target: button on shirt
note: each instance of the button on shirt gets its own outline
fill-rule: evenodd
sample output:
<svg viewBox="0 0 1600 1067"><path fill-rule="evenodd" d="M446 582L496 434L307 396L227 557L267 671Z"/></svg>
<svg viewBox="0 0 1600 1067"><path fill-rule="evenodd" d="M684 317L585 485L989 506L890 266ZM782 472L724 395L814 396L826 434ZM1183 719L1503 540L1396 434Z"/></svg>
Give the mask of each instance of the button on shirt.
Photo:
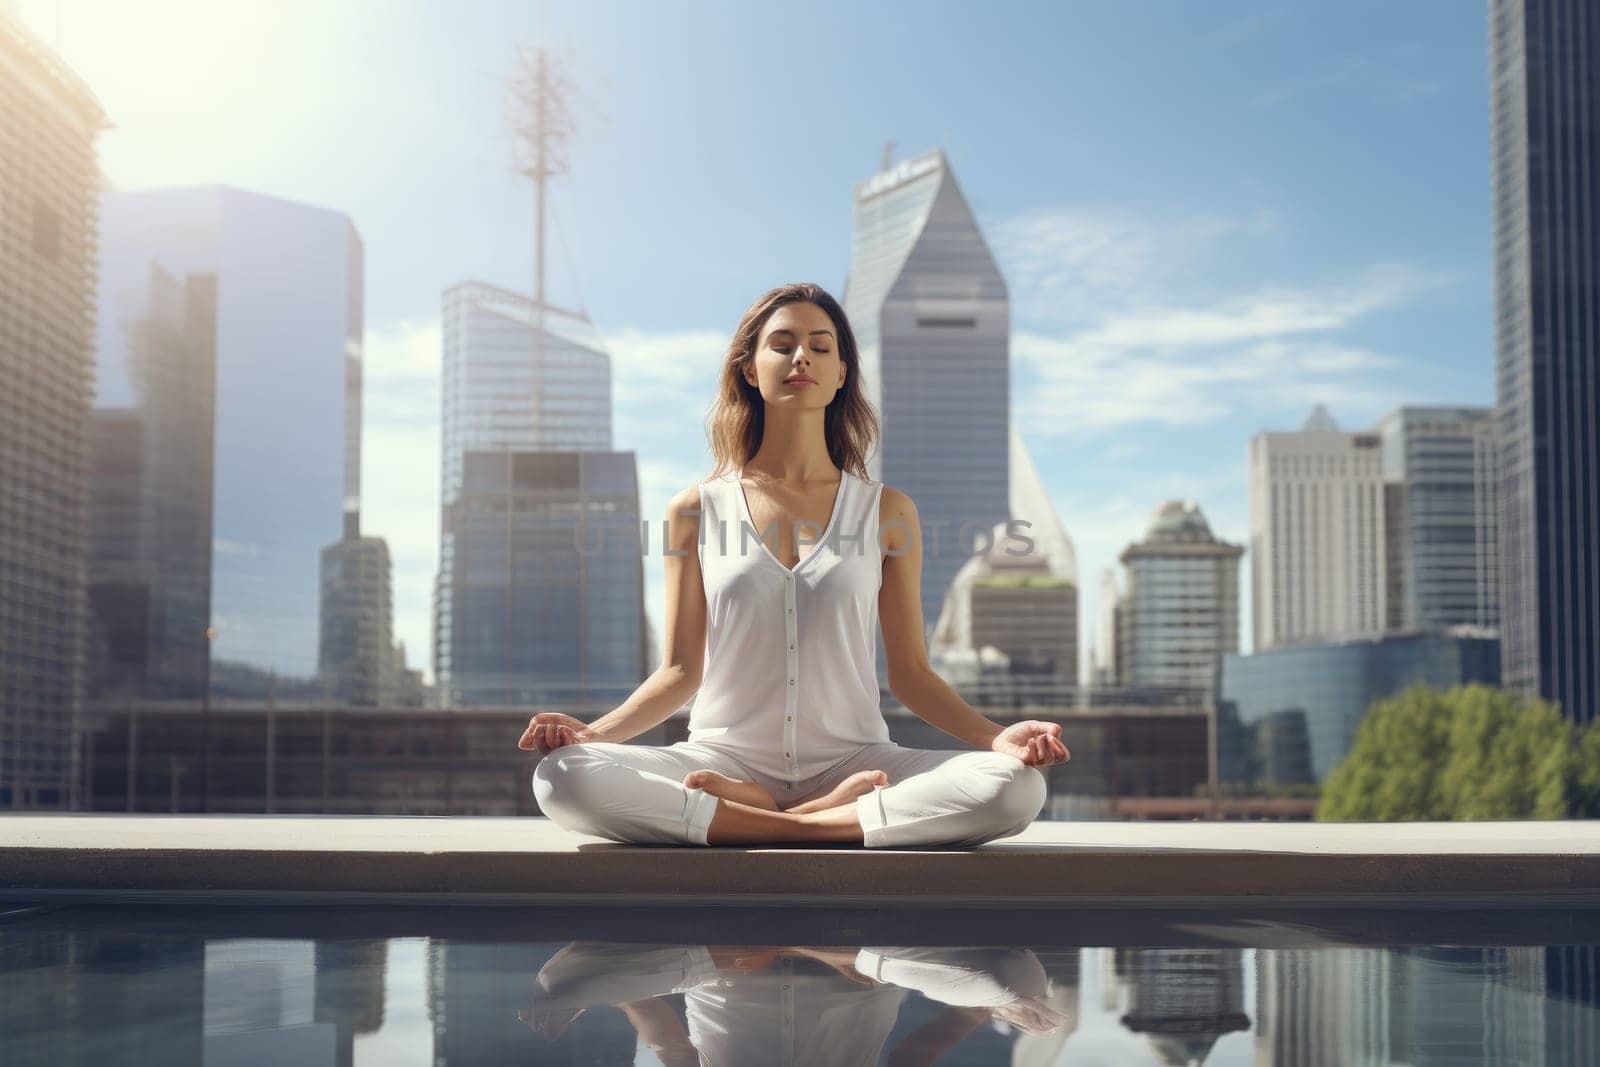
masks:
<svg viewBox="0 0 1600 1067"><path fill-rule="evenodd" d="M891 740L879 703L876 667L877 600L882 581L882 554L877 534L882 484L843 471L828 524L819 537L810 523L798 523L800 561L790 569L775 556L782 520L775 520L765 532L756 528L737 471L700 483L700 533L697 548L708 606L704 678L691 710L689 739L727 749L751 768L790 784L827 770L859 745Z"/></svg>

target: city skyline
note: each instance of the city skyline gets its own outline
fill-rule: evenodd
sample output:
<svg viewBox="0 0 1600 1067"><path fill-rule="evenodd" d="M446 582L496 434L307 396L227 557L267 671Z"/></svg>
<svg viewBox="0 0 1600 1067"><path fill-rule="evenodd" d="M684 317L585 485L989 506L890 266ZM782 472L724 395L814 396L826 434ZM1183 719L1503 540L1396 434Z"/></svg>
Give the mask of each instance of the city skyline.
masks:
<svg viewBox="0 0 1600 1067"><path fill-rule="evenodd" d="M875 172L888 139L896 162L940 146L951 160L1012 292L1012 413L1090 576L1115 559L1162 498L1198 500L1221 538L1245 540L1245 443L1256 430L1293 428L1313 402L1326 402L1342 426L1365 426L1396 405L1492 402L1486 34L1481 10L1433 4L1393 14L1385 43L1371 41L1363 8L1286 14L1251 5L1110 13L1033 8L1039 42L1003 42L1004 24L970 12L971 39L958 42L912 27L904 47L951 70L970 46L979 71L1007 69L1008 79L906 79L913 52L865 62L888 31L889 13L853 16L847 36L841 7L816 14L833 46L814 55L817 116L774 121L779 145L826 144L827 152L784 152L769 166L744 150L751 124L794 88L756 60L781 26L774 13L705 7L703 20L642 9L623 31L575 8L548 6L541 38L534 15L498 6L385 20L372 8L330 12L319 40L291 54L319 109L298 84L256 100L279 76L250 48L226 72L181 54L159 73L121 58L123 40L152 38L110 6L62 1L59 45L113 115L101 152L111 182L125 188L225 182L350 212L368 244L364 527L388 538L395 553L396 633L413 651L428 648L431 583L437 564L437 499L415 489L438 475L439 293L464 276L528 292L532 206L503 128L504 83L515 67L508 37L570 45L581 99L571 174L553 182L552 300L588 310L616 359L616 447L640 454L642 516L658 523L667 497L705 473L699 418L737 313L768 284L809 276L841 297L848 258L851 187ZM151 28L182 17L197 36L241 33L226 13L184 4L151 7ZM686 58L738 46L744 94L728 94ZM303 11L252 13L251 36L281 43ZM214 109L175 109L172 95L210 70ZM435 61L423 78L384 77L425 38ZM655 128L662 108L701 115L695 140ZM660 634L660 558L647 557L647 611ZM22 2L23 15L54 40L56 4ZM372 37L355 72L331 64L358 32ZM271 130L274 151L240 136L235 126ZM1101 115L1083 96L1090 88L1122 103ZM993 123L973 121L980 96L1004 115ZM1098 590L1082 589L1081 619L1093 619ZM1172 149L1186 154L1182 181L1166 162ZM378 116L406 112L406 136ZM1426 147L1408 133L1418 121L1430 124ZM672 266L692 246L696 269ZM1345 160L1353 127L1362 153Z"/></svg>

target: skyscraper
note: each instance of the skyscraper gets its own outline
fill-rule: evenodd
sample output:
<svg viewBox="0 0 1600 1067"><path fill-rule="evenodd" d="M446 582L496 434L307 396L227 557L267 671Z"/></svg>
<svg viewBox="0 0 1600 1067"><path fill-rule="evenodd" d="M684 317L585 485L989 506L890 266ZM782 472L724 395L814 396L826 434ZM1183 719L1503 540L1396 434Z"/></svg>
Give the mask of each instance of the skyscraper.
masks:
<svg viewBox="0 0 1600 1067"><path fill-rule="evenodd" d="M1122 665L1122 684L1131 686L1211 688L1219 656L1239 649L1238 567L1245 548L1216 539L1197 504L1169 500L1157 508L1143 541L1129 545L1119 557L1127 573L1127 592L1121 603L1127 662Z"/></svg>
<svg viewBox="0 0 1600 1067"><path fill-rule="evenodd" d="M1005 282L942 151L936 149L878 173L855 187L852 259L843 302L860 349L862 386L882 418L882 439L868 461L869 475L909 494L918 507L923 529L922 609L925 628L931 631L952 578L994 526L1008 520L1009 304Z"/></svg>
<svg viewBox="0 0 1600 1067"><path fill-rule="evenodd" d="M308 680L318 672L319 557L324 546L359 528L363 246L349 218L342 213L227 187L214 186L107 194L102 207L101 313L96 407L138 409L150 427L182 416L178 408L141 394L140 348L128 325L151 318L152 264L176 279L205 275L215 287L214 319L187 327L215 335L212 478L211 656Z"/></svg>
<svg viewBox="0 0 1600 1067"><path fill-rule="evenodd" d="M449 624L441 627L440 684L447 707L510 705L562 708L572 714L604 713L626 698L648 674L636 463L632 452L499 450L465 452L461 489L446 508L444 528L452 544L452 576L440 589Z"/></svg>
<svg viewBox="0 0 1600 1067"><path fill-rule="evenodd" d="M393 640L392 568L387 544L381 537L347 537L326 547L321 554L321 601L319 635L319 675L328 694L341 703L370 706L392 706L402 680Z"/></svg>
<svg viewBox="0 0 1600 1067"><path fill-rule="evenodd" d="M1299 432L1262 432L1249 443L1249 494L1254 640L1257 651L1296 641L1337 639L1381 632L1387 617L1384 501L1380 440L1376 433L1343 433L1319 404Z"/></svg>
<svg viewBox="0 0 1600 1067"><path fill-rule="evenodd" d="M461 487L463 458L467 451L498 449L533 451L610 450L612 440L611 361L599 332L585 315L551 306L543 306L523 295L479 282L462 282L446 290L443 296L442 462L444 503L448 504Z"/></svg>
<svg viewBox="0 0 1600 1067"><path fill-rule="evenodd" d="M72 741L79 696L84 624L86 453L92 372L98 166L94 141L107 120L92 92L48 47L11 17L0 14L0 230L0 807L62 807L71 805Z"/></svg>
<svg viewBox="0 0 1600 1067"><path fill-rule="evenodd" d="M1489 11L1500 485L1501 617L1504 684L1558 702L1568 718L1586 722L1600 711L1600 492L1600 243L1600 6L1585 0L1492 0Z"/></svg>
<svg viewBox="0 0 1600 1067"><path fill-rule="evenodd" d="M1490 408L1405 406L1385 416L1375 428L1382 441L1387 533L1388 629L1398 631L1443 629L1464 624L1491 630L1499 626L1499 601L1494 411Z"/></svg>
<svg viewBox="0 0 1600 1067"><path fill-rule="evenodd" d="M638 491L633 454L611 452L611 366L600 335L587 318L483 283L456 284L444 294L443 471L440 574L435 601L435 671L445 706L562 701L621 701L642 679L647 637L643 604L643 566L638 540Z"/></svg>
<svg viewBox="0 0 1600 1067"><path fill-rule="evenodd" d="M128 406L94 408L91 456L89 584L90 622L86 695L92 702L131 698L200 699L207 684L211 595L214 414L217 292L215 274L197 272L181 282L153 263L141 314L101 329L122 329L127 350Z"/></svg>

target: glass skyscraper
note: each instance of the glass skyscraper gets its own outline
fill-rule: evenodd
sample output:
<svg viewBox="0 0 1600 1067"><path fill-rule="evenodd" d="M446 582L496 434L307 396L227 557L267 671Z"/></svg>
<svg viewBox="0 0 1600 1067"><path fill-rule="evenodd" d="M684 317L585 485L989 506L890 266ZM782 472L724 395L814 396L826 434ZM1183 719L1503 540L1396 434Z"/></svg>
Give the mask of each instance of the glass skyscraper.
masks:
<svg viewBox="0 0 1600 1067"><path fill-rule="evenodd" d="M174 409L142 386L138 323L152 318L152 266L179 280L205 276L214 287L214 319L187 327L214 332L214 363L211 544L210 656L306 680L318 674L319 556L326 545L359 530L363 245L349 218L342 213L227 187L214 186L106 194L101 211L101 301L96 408L139 410L147 422L177 417Z"/></svg>
<svg viewBox="0 0 1600 1067"><path fill-rule="evenodd" d="M843 302L860 349L862 386L882 419L882 439L867 463L870 475L910 495L919 509L924 539L921 593L925 631L931 631L952 578L996 524L1007 522L1009 486L1009 305L1006 285L942 151L937 149L895 165L855 186L852 260Z"/></svg>
<svg viewBox="0 0 1600 1067"><path fill-rule="evenodd" d="M1588 0L1492 0L1489 11L1492 178L1493 184L1499 433L1503 670L1506 686L1558 702L1569 719L1588 722L1600 709L1600 250L1600 6Z"/></svg>
<svg viewBox="0 0 1600 1067"><path fill-rule="evenodd" d="M1463 624L1493 630L1499 623L1499 565L1494 411L1486 407L1406 407L1386 415L1375 427L1382 443L1389 592L1387 603L1390 631L1440 630Z"/></svg>
<svg viewBox="0 0 1600 1067"><path fill-rule="evenodd" d="M445 511L444 526L452 540L454 566L450 583L441 587L441 607L448 609L450 642L440 679L447 707L518 705L579 714L604 713L623 701L648 674L636 463L632 452L487 450L464 453L462 488Z"/></svg>
<svg viewBox="0 0 1600 1067"><path fill-rule="evenodd" d="M526 296L479 282L464 282L447 289L443 298L442 469L444 501L447 505L462 484L465 452L492 449L579 451L612 448L611 361L598 330L585 316L550 306L541 307Z"/></svg>
<svg viewBox="0 0 1600 1067"><path fill-rule="evenodd" d="M597 708L602 713L626 697L648 673L635 455L611 451L611 363L599 333L587 318L480 282L455 285L444 294L444 346L441 558L435 598L435 670L445 707L510 704Z"/></svg>

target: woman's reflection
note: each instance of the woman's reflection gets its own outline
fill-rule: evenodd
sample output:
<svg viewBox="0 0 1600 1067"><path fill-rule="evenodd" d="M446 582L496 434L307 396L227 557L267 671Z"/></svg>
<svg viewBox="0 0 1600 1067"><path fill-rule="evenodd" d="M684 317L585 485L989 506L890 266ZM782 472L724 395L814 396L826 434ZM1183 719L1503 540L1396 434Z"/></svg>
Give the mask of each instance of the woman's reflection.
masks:
<svg viewBox="0 0 1600 1067"><path fill-rule="evenodd" d="M885 1062L894 1065L930 1064L988 1020L999 1018L1023 1033L1044 1034L1058 1031L1069 1018L1049 1002L1050 981L1038 959L1027 949L983 948L880 948L673 946L575 942L562 949L539 971L533 1005L518 1017L553 1042L589 1007L608 1004L622 1011L647 1047L666 1065L877 1065L908 990L946 1006L943 1012L898 1041ZM683 993L686 1023L663 997Z"/></svg>

